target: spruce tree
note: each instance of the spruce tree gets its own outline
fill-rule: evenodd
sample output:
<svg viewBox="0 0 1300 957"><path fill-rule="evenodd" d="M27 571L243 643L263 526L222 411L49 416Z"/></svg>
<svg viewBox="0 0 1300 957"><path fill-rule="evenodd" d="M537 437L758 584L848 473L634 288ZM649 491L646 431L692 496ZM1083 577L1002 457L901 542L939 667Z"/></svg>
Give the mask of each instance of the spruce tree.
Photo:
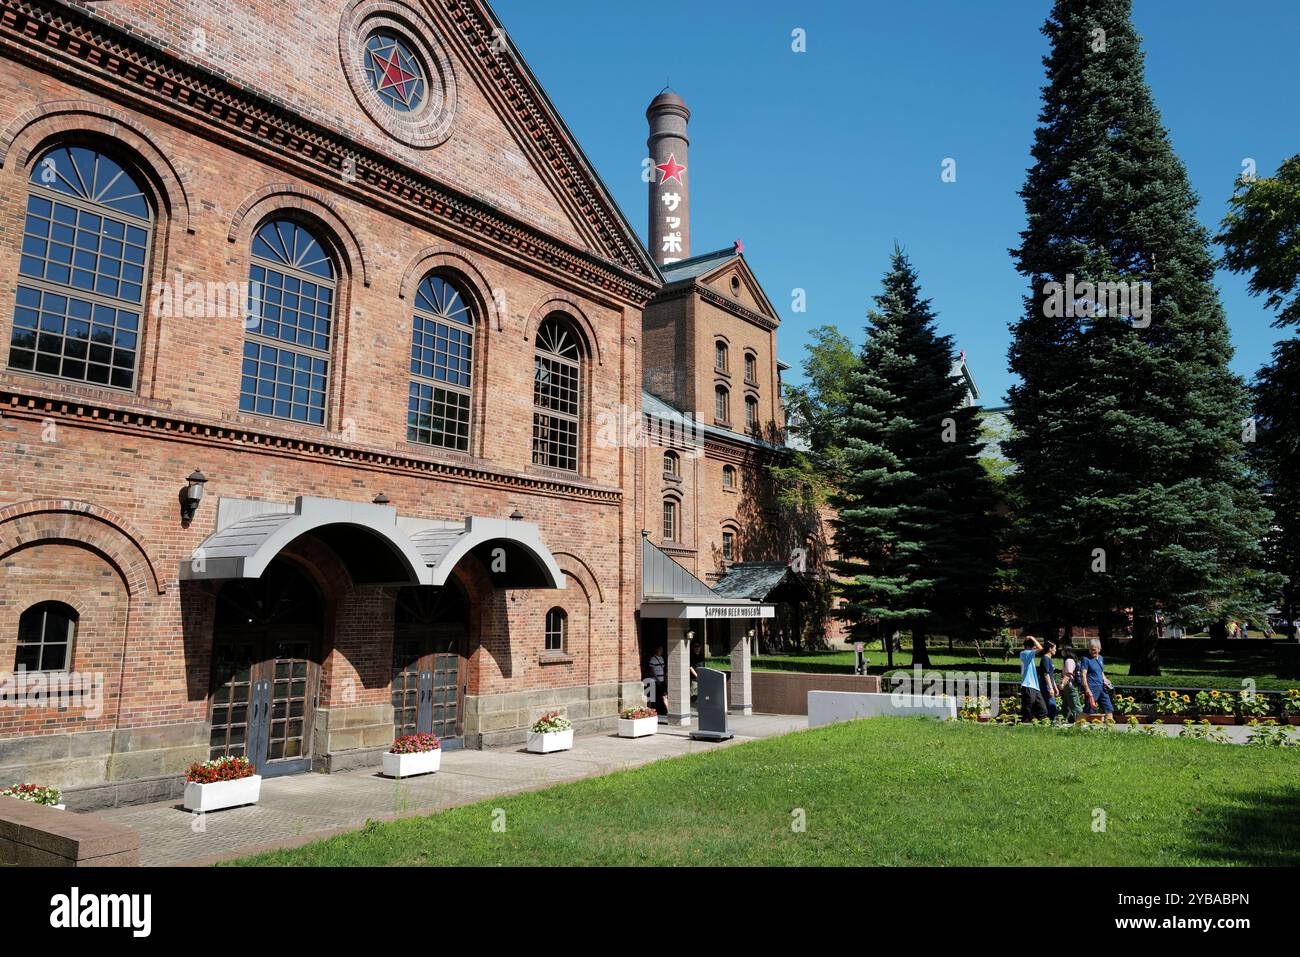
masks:
<svg viewBox="0 0 1300 957"><path fill-rule="evenodd" d="M1244 385L1227 370L1232 348L1213 278L1207 231L1195 220L1196 199L1165 131L1144 76L1144 59L1127 0L1057 0L1043 30L1050 42L1043 99L1027 181L1021 192L1029 219L1014 257L1030 285L1023 316L1015 325L1010 367L1022 380L1009 393L1015 434L1005 447L1018 466L1015 480L1022 507L1016 530L1016 576L1028 614L1049 625L1101 623L1126 612L1133 616L1132 674L1160 674L1154 617L1160 610L1176 620L1198 625L1255 599L1260 539L1268 516L1246 470L1242 426L1249 412ZM1110 297L1082 283L1122 283ZM1138 293L1125 307L1117 289Z"/></svg>
<svg viewBox="0 0 1300 957"><path fill-rule="evenodd" d="M1275 518L1264 543L1268 568L1282 579L1280 603L1292 637L1300 635L1293 625L1300 610L1300 339L1292 337L1276 343L1271 363L1261 370L1251 389L1257 428L1256 441L1251 449L1251 460L1263 477L1265 499ZM1217 240L1224 245L1223 265L1236 272L1248 274L1251 293L1265 297L1268 306L1276 310L1275 328L1300 326L1300 154L1285 160L1273 177L1239 180Z"/></svg>
<svg viewBox="0 0 1300 957"><path fill-rule="evenodd" d="M984 628L995 567L993 487L978 459L980 431L975 408L966 406L964 385L953 373L952 339L938 334L929 301L922 299L915 271L897 246L868 327L860 365L851 376L839 440L845 473L841 487L830 499L838 514L834 522L838 572L845 601L839 613L853 624L855 635L873 629L886 640L895 629L912 631L914 662L928 666L927 637L939 630Z"/></svg>

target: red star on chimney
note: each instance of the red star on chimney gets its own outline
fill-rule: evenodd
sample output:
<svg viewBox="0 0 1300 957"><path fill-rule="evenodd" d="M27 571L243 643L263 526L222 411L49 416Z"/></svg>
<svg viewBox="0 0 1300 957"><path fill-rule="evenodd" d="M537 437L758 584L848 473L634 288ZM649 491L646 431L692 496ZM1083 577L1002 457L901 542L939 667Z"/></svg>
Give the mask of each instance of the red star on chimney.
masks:
<svg viewBox="0 0 1300 957"><path fill-rule="evenodd" d="M665 164L656 165L655 168L661 171L662 175L659 185L663 185L671 180L676 180L680 185L684 185L681 175L687 170L686 166L678 164L675 159L675 154L671 153Z"/></svg>

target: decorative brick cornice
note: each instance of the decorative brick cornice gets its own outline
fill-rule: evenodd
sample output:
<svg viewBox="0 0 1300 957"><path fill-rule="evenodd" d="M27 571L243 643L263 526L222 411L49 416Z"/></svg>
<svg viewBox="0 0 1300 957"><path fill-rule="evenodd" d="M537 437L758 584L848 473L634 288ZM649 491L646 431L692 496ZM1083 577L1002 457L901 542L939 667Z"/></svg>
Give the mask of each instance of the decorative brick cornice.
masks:
<svg viewBox="0 0 1300 957"><path fill-rule="evenodd" d="M562 179L594 231L617 262L574 247L430 179L426 175L296 114L287 103L238 87L230 79L188 63L84 11L49 0L0 0L0 49L7 55L78 76L77 83L130 106L166 109L170 121L202 134L235 142L293 162L302 176L402 218L435 225L474 242L484 243L640 306L646 303L660 284L646 258L621 235L603 201L592 201L587 177L573 154L556 155L569 174ZM487 18L469 0L442 0L462 31L481 32ZM493 58L506 86L516 83L488 41L475 48L481 56ZM538 109L521 97L511 105L527 114ZM530 134L545 140L547 132L540 126Z"/></svg>
<svg viewBox="0 0 1300 957"><path fill-rule="evenodd" d="M778 328L779 323L770 317L762 314L732 300L715 290L697 282L695 286L700 299L718 307L761 328L771 331Z"/></svg>
<svg viewBox="0 0 1300 957"><path fill-rule="evenodd" d="M0 416L32 420L53 419L68 427L85 427L125 434L147 435L163 441L184 442L374 471L387 474L411 476L617 506L624 500L620 489L552 478L492 470L476 464L440 461L396 450L345 442L332 433L314 437L275 433L272 429L208 419L145 406L126 395L121 403L111 401L106 395L76 396L22 387L10 381L0 381Z"/></svg>

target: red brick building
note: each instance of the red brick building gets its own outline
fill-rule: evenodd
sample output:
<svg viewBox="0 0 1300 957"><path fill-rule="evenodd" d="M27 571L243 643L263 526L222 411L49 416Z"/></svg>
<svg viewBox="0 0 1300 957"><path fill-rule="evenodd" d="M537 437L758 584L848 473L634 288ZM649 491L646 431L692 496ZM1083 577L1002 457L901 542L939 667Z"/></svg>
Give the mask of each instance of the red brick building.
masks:
<svg viewBox="0 0 1300 957"><path fill-rule="evenodd" d="M636 447L600 440L599 422L640 412L643 311L663 280L486 4L473 0L338 0L329 4L0 0L0 538L0 669L7 673L0 716L0 779L61 785L79 807L172 796L185 766L210 755L248 753L266 775L372 764L396 731L430 730L470 746L517 740L541 711L560 707L581 727L609 724L620 705L640 700L641 664L636 631L641 544Z"/></svg>

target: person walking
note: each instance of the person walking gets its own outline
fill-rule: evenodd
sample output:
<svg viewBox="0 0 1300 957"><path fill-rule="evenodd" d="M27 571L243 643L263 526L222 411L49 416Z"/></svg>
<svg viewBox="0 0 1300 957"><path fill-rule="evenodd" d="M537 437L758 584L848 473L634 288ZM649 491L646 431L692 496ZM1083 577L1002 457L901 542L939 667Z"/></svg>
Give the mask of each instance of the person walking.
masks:
<svg viewBox="0 0 1300 957"><path fill-rule="evenodd" d="M1047 717L1052 720L1056 719L1058 712L1058 707L1057 703L1058 691L1055 679L1055 668L1053 658L1057 647L1054 641L1048 640L1043 647L1042 653L1038 660L1040 694L1043 696Z"/></svg>
<svg viewBox="0 0 1300 957"><path fill-rule="evenodd" d="M1085 713L1090 715L1099 713L1107 717L1113 717L1113 706L1109 692L1113 686L1104 672L1104 660L1100 653L1102 644L1098 638L1091 638L1088 642L1088 655L1080 661L1081 679L1081 687L1085 700Z"/></svg>
<svg viewBox="0 0 1300 957"><path fill-rule="evenodd" d="M663 645L657 645L648 663L655 685L655 710L660 715L666 715L668 711L667 680L667 670Z"/></svg>
<svg viewBox="0 0 1300 957"><path fill-rule="evenodd" d="M1019 654L1022 674L1020 686L1022 719L1027 720L1047 717L1047 710L1039 685L1038 669L1036 663L1037 653L1042 647L1038 639L1032 636L1026 636L1024 640L1024 650Z"/></svg>
<svg viewBox="0 0 1300 957"><path fill-rule="evenodd" d="M1075 651L1067 645L1062 652L1063 661L1062 666L1063 676L1059 686L1060 707L1065 720L1072 723L1081 715L1083 710L1079 692L1079 671Z"/></svg>

